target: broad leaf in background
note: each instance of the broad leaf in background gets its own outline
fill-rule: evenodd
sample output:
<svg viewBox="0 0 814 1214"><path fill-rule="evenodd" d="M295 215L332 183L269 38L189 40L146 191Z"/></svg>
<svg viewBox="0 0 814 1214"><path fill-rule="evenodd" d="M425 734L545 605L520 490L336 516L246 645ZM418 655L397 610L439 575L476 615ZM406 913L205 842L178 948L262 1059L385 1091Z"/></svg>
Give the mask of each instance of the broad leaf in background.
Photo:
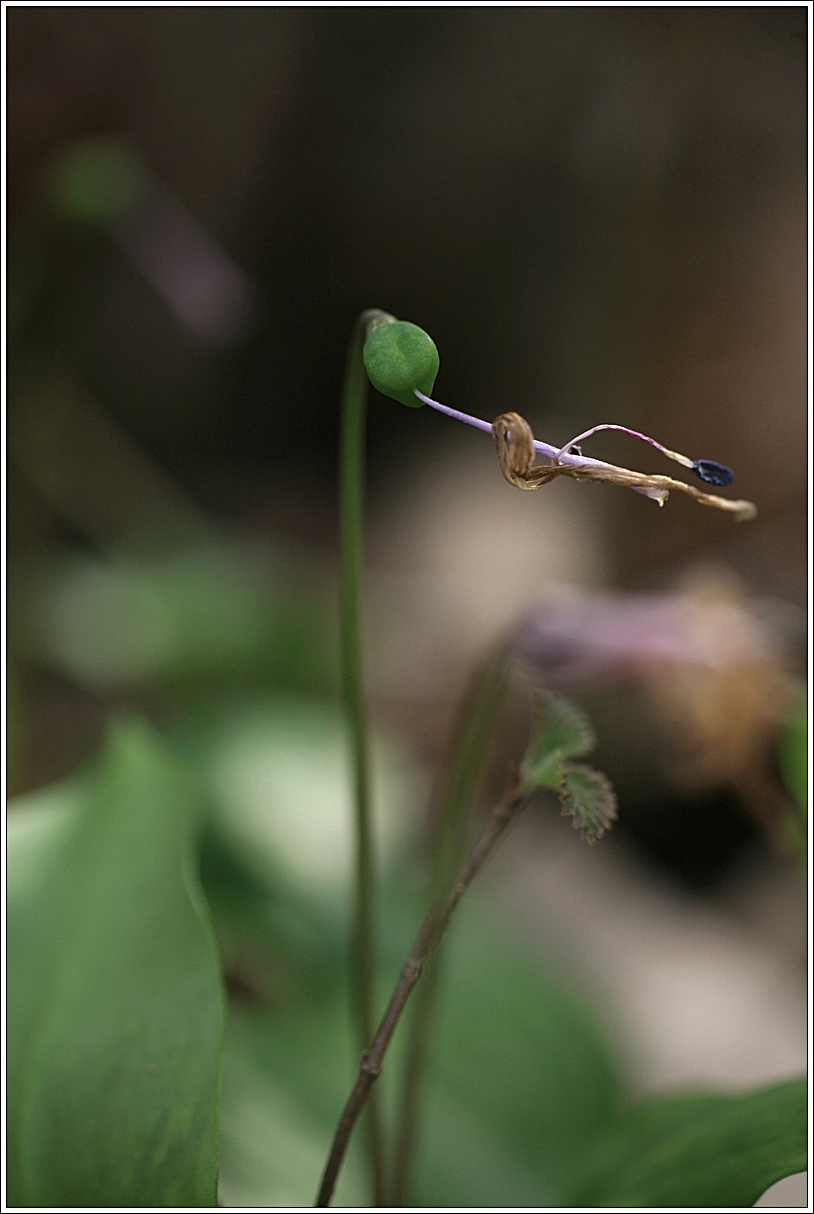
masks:
<svg viewBox="0 0 814 1214"><path fill-rule="evenodd" d="M550 973L495 913L494 904L474 887L446 941L437 1037L433 1035L409 1202L426 1209L550 1205L568 1175L587 1157L591 1142L611 1123L627 1093L617 1062L585 998ZM281 933L265 933L267 965L277 978L274 984L241 984L229 1009L221 1115L221 1201L227 1205L278 1207L310 1204L336 1122L358 1065L343 971L336 961L345 948L333 907L315 905L311 920L310 966L287 964L288 949ZM381 899L379 998L386 999L410 941L418 913L413 890L407 894L394 875ZM366 1186L362 1136L354 1137L335 1200L338 1207L364 1205ZM405 1038L397 1032L379 1083L386 1108L400 1095L400 1055ZM285 894L270 881L267 895L270 907ZM227 941L227 960L241 953L238 939ZM223 891L214 901L216 917L223 909ZM319 980L307 970L322 968Z"/></svg>
<svg viewBox="0 0 814 1214"><path fill-rule="evenodd" d="M806 1081L801 1078L741 1096L694 1093L662 1098L630 1110L592 1146L590 1170L560 1199L563 1206L580 1208L607 1207L642 1207L717 1208L750 1207L772 1183L806 1169L807 1139L807 1106Z"/></svg>
<svg viewBox="0 0 814 1214"><path fill-rule="evenodd" d="M778 760L783 777L797 804L803 815L807 814L808 788L808 748L807 703L804 689L800 689L797 698L796 711L786 724L785 729L781 732L778 743Z"/></svg>
<svg viewBox="0 0 814 1214"><path fill-rule="evenodd" d="M231 1006L226 1040L221 1117L221 1162L220 1201L224 1206L286 1207L311 1205L339 1112L346 1096L356 1060L346 992L337 987L325 998L300 1000L273 1009L241 999ZM363 1143L358 1136L352 1144L338 1183L335 1199L337 1208L361 1207L368 1203L368 1183Z"/></svg>
<svg viewBox="0 0 814 1214"><path fill-rule="evenodd" d="M537 691L534 695L535 718L529 742L520 766L520 790L527 795L540 788L552 789L559 794L563 814L571 817L574 826L591 845L610 828L617 815L617 801L611 785L604 775L583 764L575 764L568 761L588 754L595 747L595 735L590 721L577 707L565 700L548 692Z"/></svg>
<svg viewBox="0 0 814 1214"><path fill-rule="evenodd" d="M235 534L226 543L215 540L152 556L63 554L45 571L42 606L25 621L27 647L79 686L102 692L148 683L199 703L201 690L268 683L323 692L335 683L332 604L317 575L306 578L298 551L250 544Z"/></svg>
<svg viewBox="0 0 814 1214"><path fill-rule="evenodd" d="M622 1072L590 1006L580 994L549 971L505 925L498 922L491 901L474 887L445 944L437 1027L431 1043L425 1107L419 1135L412 1202L419 1207L536 1207L557 1204L556 1195L565 1177L585 1159L594 1138L612 1122L626 1093Z"/></svg>
<svg viewBox="0 0 814 1214"><path fill-rule="evenodd" d="M128 719L112 728L102 763L88 782L70 785L64 802L10 812L8 862L15 876L8 893L8 1198L10 1205L55 1207L213 1207L217 1189L217 1120L224 1009L217 953L194 867L195 799L187 780L146 725Z"/></svg>

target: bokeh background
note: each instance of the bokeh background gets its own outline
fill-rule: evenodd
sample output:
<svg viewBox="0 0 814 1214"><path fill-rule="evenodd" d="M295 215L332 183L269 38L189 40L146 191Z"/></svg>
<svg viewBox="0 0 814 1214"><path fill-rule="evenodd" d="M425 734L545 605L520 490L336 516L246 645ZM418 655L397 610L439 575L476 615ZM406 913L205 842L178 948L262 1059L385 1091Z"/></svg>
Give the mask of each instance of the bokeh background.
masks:
<svg viewBox="0 0 814 1214"><path fill-rule="evenodd" d="M624 489L559 482L529 496L503 483L489 439L427 410L408 410L372 394L369 423L367 665L387 784L381 833L403 869L420 858L427 799L459 696L483 648L523 618L537 631L536 676L576 694L593 715L601 742L596 759L617 785L622 815L611 836L591 852L545 804L530 812L483 881L509 932L561 967L602 1013L639 1091L695 1082L744 1087L797 1073L805 1062L805 883L784 838L800 772L807 579L807 7L14 7L7 9L9 792L28 798L93 757L110 717L134 706L183 742L207 772L236 838L310 898L330 887L342 907L347 824L336 708L337 402L350 326L361 309L378 306L429 330L441 353L438 399L486 419L516 408L546 442L561 443L598 421L628 424L691 456L720 460L736 470L732 495L755 501L759 517L741 526L676 494L664 509ZM269 1007L286 989L272 943L244 948L237 930L226 940L234 998ZM592 439L589 453L648 471L673 472L652 450L612 433ZM495 780L522 748L528 713L518 685L499 744ZM285 1187L234 1165L231 1195L276 1204ZM682 613L680 654L658 640L672 608Z"/></svg>

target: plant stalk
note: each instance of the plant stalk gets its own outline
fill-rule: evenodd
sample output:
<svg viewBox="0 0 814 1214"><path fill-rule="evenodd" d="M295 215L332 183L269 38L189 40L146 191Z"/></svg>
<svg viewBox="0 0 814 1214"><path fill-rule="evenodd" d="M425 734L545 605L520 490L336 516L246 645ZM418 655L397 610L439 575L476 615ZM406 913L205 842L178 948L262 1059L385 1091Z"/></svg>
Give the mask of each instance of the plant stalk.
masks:
<svg viewBox="0 0 814 1214"><path fill-rule="evenodd" d="M363 1053L356 1082L340 1117L315 1203L315 1207L329 1207L334 1187L355 1125L381 1071L385 1053L410 994L418 980L428 959L439 946L452 915L465 891L512 820L528 798L518 791L515 782L510 791L493 809L486 827L444 899L434 906L421 925L409 956L402 969L389 1003L368 1050Z"/></svg>
<svg viewBox="0 0 814 1214"><path fill-rule="evenodd" d="M487 656L472 676L454 727L444 782L440 789L439 810L435 826L428 883L430 904L434 903L452 879L461 860L472 806L482 780L498 714L504 700L508 681L509 661L505 647L501 646ZM415 998L408 1028L408 1039L402 1071L402 1083L389 1205L400 1208L405 1204L414 1152L421 1095L429 1047L429 1037L439 989L440 957L435 957Z"/></svg>
<svg viewBox="0 0 814 1214"><path fill-rule="evenodd" d="M351 751L355 814L355 901L353 939L353 959L355 1016L360 1049L364 1049L371 1038L374 1024L375 938L374 902L375 884L369 765L363 671L361 605L363 570L363 531L367 379L361 352L369 322L387 316L377 309L362 312L354 324L348 351L342 394L340 448L340 518L341 538L340 637L343 698ZM374 1102L368 1111L368 1141L375 1207L384 1205L384 1152L380 1112Z"/></svg>

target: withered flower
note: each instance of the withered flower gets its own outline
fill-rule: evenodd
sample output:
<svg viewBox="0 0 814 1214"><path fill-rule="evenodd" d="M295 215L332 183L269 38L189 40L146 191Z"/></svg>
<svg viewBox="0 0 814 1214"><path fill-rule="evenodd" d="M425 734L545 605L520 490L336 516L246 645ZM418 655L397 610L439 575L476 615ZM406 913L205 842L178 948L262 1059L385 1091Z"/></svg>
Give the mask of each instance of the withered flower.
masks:
<svg viewBox="0 0 814 1214"><path fill-rule="evenodd" d="M689 469L707 483L725 486L733 481L731 470L712 460L693 460L669 449L647 436L620 425L605 423L593 427L560 448L534 439L531 428L522 416L514 412L503 413L491 424L444 405L416 390L414 394L424 403L448 415L493 435L503 476L511 485L524 490L535 490L562 475L580 481L602 482L630 488L664 505L672 489L687 494L700 503L727 511L738 521L751 520L757 515L753 502L741 499L735 500L704 492L684 482L665 475L643 473L583 456L577 444L585 438L603 429L619 430L654 446L669 458ZM542 454L551 460L551 464L534 466L535 454Z"/></svg>
<svg viewBox="0 0 814 1214"><path fill-rule="evenodd" d="M590 687L608 692L618 685L641 688L650 714L662 723L665 744L657 760L674 784L690 788L730 787L784 851L800 834L799 816L775 777L773 753L775 742L793 712L798 685L780 627L760 604L753 601L734 573L724 567L701 567L686 575L674 592L588 595L540 603L519 622L513 635L514 651L551 686L565 690Z"/></svg>

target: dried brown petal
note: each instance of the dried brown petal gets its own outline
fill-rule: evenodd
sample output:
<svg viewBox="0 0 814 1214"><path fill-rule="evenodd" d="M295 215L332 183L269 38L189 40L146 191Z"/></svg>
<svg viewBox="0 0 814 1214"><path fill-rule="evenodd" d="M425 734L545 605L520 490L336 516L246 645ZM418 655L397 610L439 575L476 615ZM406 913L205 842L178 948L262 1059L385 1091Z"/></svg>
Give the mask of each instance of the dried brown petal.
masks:
<svg viewBox="0 0 814 1214"><path fill-rule="evenodd" d="M672 490L683 492L702 504L715 507L732 513L737 521L751 520L757 515L754 503L744 500L731 500L700 491L693 486L668 476L645 474L614 465L591 460L577 463L554 463L544 466L533 467L534 456L533 435L529 424L518 413L510 412L499 416L491 425L503 477L511 484L525 490L534 490L560 476L582 481L600 482L618 485L647 493L663 505Z"/></svg>

